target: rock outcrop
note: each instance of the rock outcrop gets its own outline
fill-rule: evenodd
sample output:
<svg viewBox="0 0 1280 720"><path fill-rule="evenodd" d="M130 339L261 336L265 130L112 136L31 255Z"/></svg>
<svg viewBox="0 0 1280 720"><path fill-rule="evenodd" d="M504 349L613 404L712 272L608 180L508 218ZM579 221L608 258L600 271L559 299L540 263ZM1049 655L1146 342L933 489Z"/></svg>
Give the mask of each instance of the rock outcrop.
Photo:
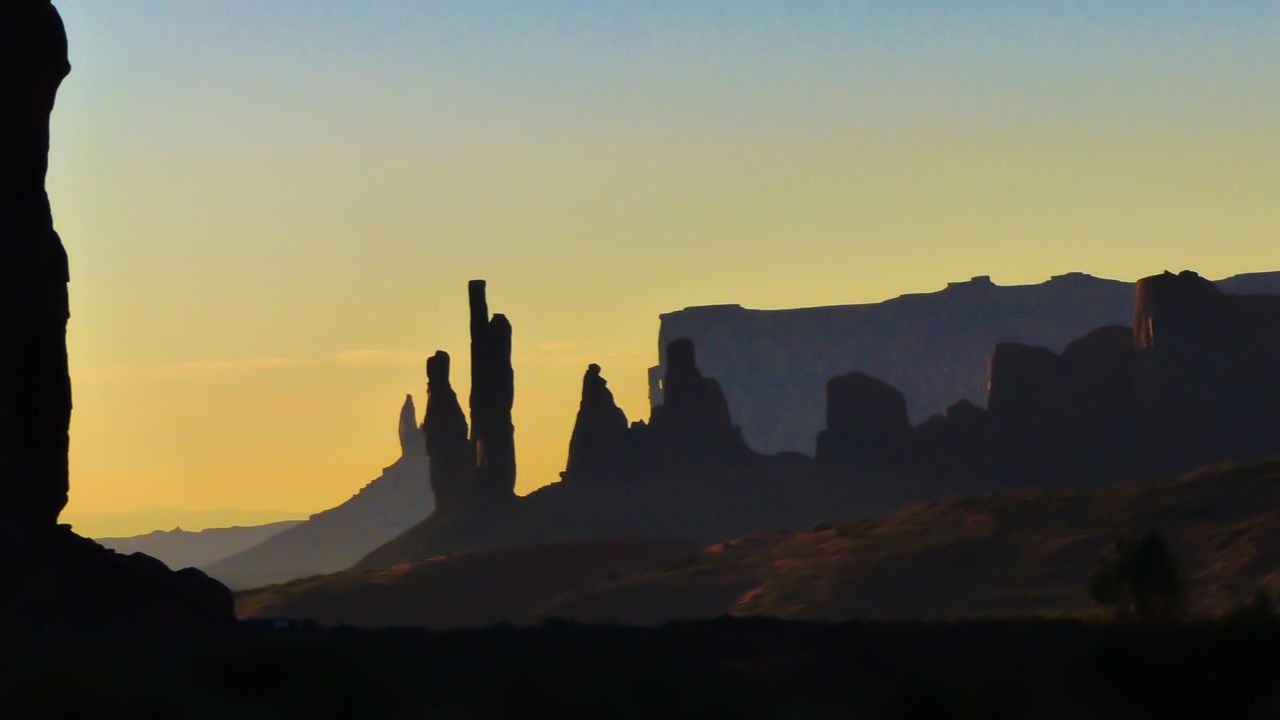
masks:
<svg viewBox="0 0 1280 720"><path fill-rule="evenodd" d="M582 400L570 444L569 457L561 480L575 484L625 483L636 479L671 473L719 469L758 459L746 444L731 418L727 402L717 382L704 376L697 367L694 345L686 339L677 339L667 348L671 360L663 383L665 402L653 408L650 420L628 426L625 414L617 406L598 365L590 365L584 377Z"/></svg>
<svg viewBox="0 0 1280 720"><path fill-rule="evenodd" d="M1037 285L1000 286L983 277L951 284L939 292L908 295L878 303L778 310L753 310L734 305L692 307L662 315L658 343L659 363L648 375L652 405L662 403L662 381L667 364L665 349L672 340L686 337L697 345L701 370L719 381L749 445L761 453L792 451L813 454L815 436L824 426L824 385L829 379L854 369L880 379L905 393L912 422L917 424L963 399L981 407L986 401L991 349L998 343L1013 342L1063 353L1068 343L1099 327L1130 324L1134 308L1135 284L1070 272ZM1235 276L1213 283L1226 294L1280 294L1280 272Z"/></svg>
<svg viewBox="0 0 1280 720"><path fill-rule="evenodd" d="M704 376L697 366L694 344L685 337L669 343L666 353L668 362L663 384L663 403L653 408L648 426L636 428L642 432L641 464L647 473L710 468L741 463L754 455L745 442L739 429L732 422L727 401L717 381Z"/></svg>
<svg viewBox="0 0 1280 720"><path fill-rule="evenodd" d="M428 401L423 431L432 470L437 512L443 515L468 512L477 508L505 502L514 497L516 466L512 410L514 399L514 374L511 357L512 327L504 315L489 315L485 280L474 280L469 283L471 350L470 434L468 438L468 424L450 380L451 357L445 351L438 351L427 361Z"/></svg>
<svg viewBox="0 0 1280 720"><path fill-rule="evenodd" d="M987 411L968 405L933 418L907 433L900 462L883 463L877 468L910 480L927 496L930 492L973 492L1012 487L1093 485L1184 472L1210 463L1258 461L1280 454L1280 297L1229 295L1193 272L1154 276L1139 281L1132 327L1102 327L1070 343L1061 355L1044 348L1012 343L997 344L991 356ZM860 442L866 433L832 431L851 422L834 416L865 417L893 437L901 436L902 420L884 408L890 394L884 388L858 396L850 390L829 393L829 429L819 436L819 459L828 465L859 466L855 460L868 450Z"/></svg>
<svg viewBox="0 0 1280 720"><path fill-rule="evenodd" d="M44 183L48 165L49 121L58 88L70 71L66 33L59 15L48 0L12 0L0 6L0 93L5 97L0 119L0 326L4 349L0 356L0 564L7 582L0 596L0 622L81 630L142 626L203 627L233 622L232 596L224 586L194 569L172 573L162 562L141 554L120 555L78 535L56 521L67 500L71 391L65 335L69 317L67 257L54 227Z"/></svg>
<svg viewBox="0 0 1280 720"><path fill-rule="evenodd" d="M827 383L826 427L818 436L816 457L821 462L860 467L883 468L899 461L911 432L905 398L901 392L885 383L862 373L854 372L834 378Z"/></svg>
<svg viewBox="0 0 1280 720"><path fill-rule="evenodd" d="M426 456L424 433L417 420L417 414L412 394L407 394L401 409L398 432L402 456Z"/></svg>
<svg viewBox="0 0 1280 720"><path fill-rule="evenodd" d="M470 395L472 443L475 455L475 491L489 498L504 498L513 495L516 481L516 465L512 409L514 401L514 375L511 358L512 344L512 328L505 315L497 314L490 317L486 297L486 284L484 280L474 280L469 283L472 382Z"/></svg>
<svg viewBox="0 0 1280 720"><path fill-rule="evenodd" d="M1189 463L1228 460L1260 459L1280 452L1280 297L1263 295L1245 296L1226 295L1195 273L1185 271L1179 274L1166 273L1139 281L1134 323L1137 352L1137 389L1141 418L1141 447L1151 472L1173 472Z"/></svg>
<svg viewBox="0 0 1280 720"><path fill-rule="evenodd" d="M18 0L5 3L0 13L0 89L6 98L0 117L0 338L5 349L0 355L0 516L4 523L29 528L52 527L67 501L69 432L71 398L65 335L69 316L67 286L69 277L65 252L54 227L45 185L48 161L50 117L59 85L70 72L66 35L59 14L47 0Z"/></svg>
<svg viewBox="0 0 1280 720"><path fill-rule="evenodd" d="M617 405L598 364L591 364L584 377L582 397L570 443L566 469L561 475L563 481L579 484L600 484L625 483L635 480L638 469L635 442L625 414Z"/></svg>
<svg viewBox="0 0 1280 720"><path fill-rule="evenodd" d="M475 453L468 437L468 424L450 380L451 358L445 351L438 351L427 361L428 399L423 429L433 482L437 512L444 514L465 510L470 503L475 471Z"/></svg>

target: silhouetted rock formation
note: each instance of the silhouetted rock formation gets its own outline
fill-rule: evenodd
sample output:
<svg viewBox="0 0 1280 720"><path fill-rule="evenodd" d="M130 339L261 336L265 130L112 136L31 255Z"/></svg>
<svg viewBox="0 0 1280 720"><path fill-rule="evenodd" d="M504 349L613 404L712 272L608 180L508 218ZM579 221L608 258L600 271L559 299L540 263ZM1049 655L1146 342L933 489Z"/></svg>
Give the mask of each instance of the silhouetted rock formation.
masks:
<svg viewBox="0 0 1280 720"><path fill-rule="evenodd" d="M706 468L735 464L751 458L753 454L744 441L740 431L731 420L727 402L718 382L704 376L697 366L694 344L686 338L674 340L667 348L668 365L663 382L663 403L653 408L649 425L636 428L642 433L641 461L644 471L649 473Z"/></svg>
<svg viewBox="0 0 1280 720"><path fill-rule="evenodd" d="M402 456L426 456L424 432L418 423L416 410L412 394L406 394L405 400L401 410L399 426L399 437Z"/></svg>
<svg viewBox="0 0 1280 720"><path fill-rule="evenodd" d="M466 508L470 502L475 471L475 456L473 447L468 439L468 424L450 382L450 355L438 350L427 362L428 388L428 399L423 429L433 482L437 512L450 513Z"/></svg>
<svg viewBox="0 0 1280 720"><path fill-rule="evenodd" d="M1042 349L1010 344L999 344L993 353L988 408L992 426L993 472L1007 484L1090 484L1117 480L1131 469L1135 435L1133 335L1127 327L1101 328L1070 344L1061 356Z"/></svg>
<svg viewBox="0 0 1280 720"><path fill-rule="evenodd" d="M48 165L49 121L58 87L69 72L67 38L59 15L47 0L11 0L0 6L0 92L5 97L0 119L0 326L4 350L0 354L0 564L7 583L0 595L0 622L82 629L130 626L208 626L233 621L232 598L227 588L194 569L174 573L158 561L141 554L122 556L55 524L68 494L68 435L71 407L71 393L65 337L68 318L67 259L53 223L44 183Z"/></svg>
<svg viewBox="0 0 1280 720"><path fill-rule="evenodd" d="M719 381L748 443L759 452L797 451L812 454L814 438L824 425L824 384L831 378L854 369L880 379L906 394L910 419L916 424L962 399L977 405L985 405L991 350L997 343L1012 342L1063 352L1068 343L1098 327L1131 324L1135 284L1070 273L1037 285L1002 287L984 277L952 284L940 292L908 295L880 303L782 310L752 310L733 305L688 308L662 315L658 341L659 363L648 375L652 405L662 403L662 380L667 363L664 350L672 340L684 337L696 343L703 372ZM1280 294L1280 273L1257 273L1229 278L1215 283L1226 294Z"/></svg>
<svg viewBox="0 0 1280 720"><path fill-rule="evenodd" d="M512 327L504 315L490 316L485 293L485 280L474 280L469 283L471 350L470 435L468 439L468 423L450 381L450 355L440 350L427 361L428 401L423 431L432 470L437 512L444 515L470 511L478 507L504 502L514 497L516 466L512 410L514 399L514 376L511 357Z"/></svg>
<svg viewBox="0 0 1280 720"><path fill-rule="evenodd" d="M598 364L591 364L584 377L582 397L569 447L568 462L561 478L566 482L599 484L628 482L634 480L638 469L634 442L625 413L618 407Z"/></svg>
<svg viewBox="0 0 1280 720"><path fill-rule="evenodd" d="M470 398L472 435L476 464L475 484L478 494L495 498L509 497L514 491L516 479L516 464L512 410L514 399L514 376L511 359L512 327L504 315L496 314L490 319L485 292L487 284L482 279L469 282L472 381Z"/></svg>
<svg viewBox="0 0 1280 720"><path fill-rule="evenodd" d="M882 464L879 469L910 480L919 495L1019 487L1096 484L1181 472L1219 461L1254 461L1280 454L1280 296L1229 296L1193 272L1148 277L1139 282L1132 328L1115 326L1098 329L1069 344L1061 356L1047 349L1012 343L997 344L991 357L987 412L972 406L931 419L909 433L899 462ZM819 459L829 464L857 465L849 459L865 451L858 433L827 431L819 439ZM888 412L878 406L888 400L832 392L828 412L872 417ZM892 436L901 433L899 419L880 420Z"/></svg>
<svg viewBox="0 0 1280 720"><path fill-rule="evenodd" d="M821 462L861 467L883 468L899 460L911 432L904 395L889 385L862 373L854 372L834 378L827 383L826 427L818 436L816 457Z"/></svg>
<svg viewBox="0 0 1280 720"><path fill-rule="evenodd" d="M667 351L671 361L664 379L665 403L654 408L649 422L638 422L628 428L626 415L617 407L597 364L591 364L584 378L582 401L571 441L568 462L561 479L573 483L615 483L665 473L704 470L733 466L758 457L745 444L737 427L733 425L726 400L716 381L703 376L697 366L693 344L684 338L672 342Z"/></svg>
<svg viewBox="0 0 1280 720"><path fill-rule="evenodd" d="M1134 324L1138 353L1137 391L1141 417L1141 447L1151 472L1173 472L1191 463L1262 458L1280 452L1280 296L1226 296L1211 283L1187 270L1175 276L1169 272L1141 280L1138 285Z"/></svg>
<svg viewBox="0 0 1280 720"><path fill-rule="evenodd" d="M429 470L423 430L416 423L414 406L411 396L407 396L399 414L397 426L402 455L348 500L231 555L213 559L199 567L236 590L340 571L346 568L369 552L431 515L435 507L433 491L434 481Z"/></svg>
<svg viewBox="0 0 1280 720"><path fill-rule="evenodd" d="M71 408L70 384L65 338L69 314L67 294L68 271L66 255L55 229L44 184L48 165L49 122L57 90L70 71L65 31L58 13L47 0L19 0L6 2L0 12L0 86L6 100L0 115L0 335L0 429L0 515L5 523L38 528L52 526L68 500L68 436Z"/></svg>

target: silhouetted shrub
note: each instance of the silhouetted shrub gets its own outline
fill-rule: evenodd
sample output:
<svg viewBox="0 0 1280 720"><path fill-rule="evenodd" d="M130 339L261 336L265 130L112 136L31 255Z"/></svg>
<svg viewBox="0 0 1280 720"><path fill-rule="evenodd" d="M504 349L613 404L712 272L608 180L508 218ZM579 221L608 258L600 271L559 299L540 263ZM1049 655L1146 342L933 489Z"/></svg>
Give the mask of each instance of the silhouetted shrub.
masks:
<svg viewBox="0 0 1280 720"><path fill-rule="evenodd" d="M1185 585L1177 563L1162 536L1152 533L1137 541L1119 538L1109 550L1100 557L1098 566L1090 580L1090 593L1097 602L1114 607L1120 617L1134 616L1143 620L1168 620L1180 618L1184 614L1186 605Z"/></svg>

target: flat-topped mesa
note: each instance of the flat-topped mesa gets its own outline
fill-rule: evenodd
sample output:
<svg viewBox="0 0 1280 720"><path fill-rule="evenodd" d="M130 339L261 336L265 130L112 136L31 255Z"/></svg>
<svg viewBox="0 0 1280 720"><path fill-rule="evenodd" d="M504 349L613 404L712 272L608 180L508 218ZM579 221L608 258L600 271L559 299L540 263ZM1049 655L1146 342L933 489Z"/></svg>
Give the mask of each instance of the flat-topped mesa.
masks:
<svg viewBox="0 0 1280 720"><path fill-rule="evenodd" d="M705 378L697 367L694 346L690 340L682 338L670 343L667 350L667 369L663 383L663 403L653 408L650 422L644 432L645 437L642 463L647 470L686 470L739 463L756 456L747 446L739 429L732 423L726 399L716 380Z"/></svg>
<svg viewBox="0 0 1280 720"><path fill-rule="evenodd" d="M1202 346L1224 338L1234 332L1230 298L1218 290L1214 284L1191 271L1184 271L1176 275L1167 271L1162 274L1141 279L1137 282L1133 326L1135 343L1140 348L1155 348L1176 350Z"/></svg>
<svg viewBox="0 0 1280 720"><path fill-rule="evenodd" d="M0 523L31 529L52 528L67 501L69 432L71 398L65 337L68 317L66 254L53 224L45 183L48 161L50 116L60 84L70 71L66 33L59 15L47 0L10 0L0 5L0 92L5 97L0 117L0 344L6 349L0 355Z"/></svg>
<svg viewBox="0 0 1280 720"><path fill-rule="evenodd" d="M1192 463L1203 464L1225 460L1246 461L1260 459L1280 451L1280 309L1280 297L1265 295L1227 295L1193 272L1184 271L1176 275L1168 272L1140 280L1137 287L1134 328L1137 349L1137 391L1141 406L1143 451L1154 463L1151 472L1169 472Z"/></svg>
<svg viewBox="0 0 1280 720"><path fill-rule="evenodd" d="M818 434L816 458L819 462L856 467L883 468L896 461L904 450L912 429L908 417L905 398L901 392L886 383L863 373L853 372L831 379L827 384L826 428Z"/></svg>
<svg viewBox="0 0 1280 720"><path fill-rule="evenodd" d="M472 382L470 398L472 441L476 462L475 482L477 491L481 496L497 499L509 498L513 495L516 481L516 462L512 411L514 399L514 374L512 364L512 328L506 316L498 314L490 318L486 297L486 283L482 280L472 280L469 284Z"/></svg>
<svg viewBox="0 0 1280 720"><path fill-rule="evenodd" d="M475 468L474 450L468 439L468 425L455 392L450 383L450 356L443 351L438 351L427 361L428 397L423 430L437 512L444 514L465 510L471 499Z"/></svg>
<svg viewBox="0 0 1280 720"><path fill-rule="evenodd" d="M402 457L410 459L425 459L426 455L423 429L418 424L415 405L412 394L407 394L399 416L398 431Z"/></svg>
<svg viewBox="0 0 1280 720"><path fill-rule="evenodd" d="M634 444L626 415L617 405L598 364L591 364L584 375L582 397L569 447L569 453L565 471L561 475L563 481L578 484L616 484L634 480L637 469Z"/></svg>

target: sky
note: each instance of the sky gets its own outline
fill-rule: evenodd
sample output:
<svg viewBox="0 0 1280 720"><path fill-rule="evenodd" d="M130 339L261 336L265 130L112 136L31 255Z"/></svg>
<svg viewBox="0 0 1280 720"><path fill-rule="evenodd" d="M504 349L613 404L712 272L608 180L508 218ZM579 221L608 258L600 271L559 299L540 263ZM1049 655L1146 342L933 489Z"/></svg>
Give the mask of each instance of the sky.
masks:
<svg viewBox="0 0 1280 720"><path fill-rule="evenodd" d="M71 257L72 494L64 520L97 536L303 517L346 500L398 457L396 419L406 393L425 406L424 358L439 348L454 354L455 388L467 395L467 280L488 279L491 308L514 323L518 493L555 481L562 470L586 364L598 361L629 418L647 418L646 368L656 362L658 314L692 305L726 303L773 308L877 301L983 274L1002 284L1035 283L1069 270L1122 279L1189 267L1213 278L1280 266L1280 3L987 0L797 2L304 0L58 0L69 34L73 68L55 108L49 187L56 223Z"/></svg>

